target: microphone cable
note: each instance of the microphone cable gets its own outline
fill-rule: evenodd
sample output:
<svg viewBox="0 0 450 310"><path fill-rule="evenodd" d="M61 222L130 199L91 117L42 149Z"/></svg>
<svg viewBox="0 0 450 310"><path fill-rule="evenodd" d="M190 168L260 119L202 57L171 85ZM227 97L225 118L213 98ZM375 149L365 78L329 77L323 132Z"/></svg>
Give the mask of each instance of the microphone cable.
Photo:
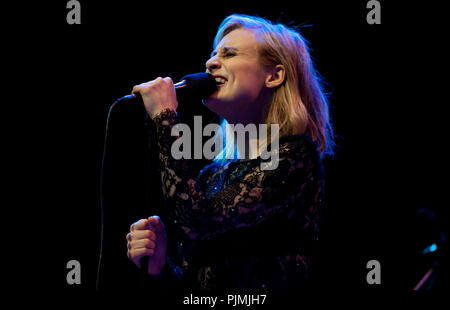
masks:
<svg viewBox="0 0 450 310"><path fill-rule="evenodd" d="M99 290L100 286L101 269L102 267L104 248L104 241L105 221L104 217L105 209L104 203L105 187L104 181L105 175L105 165L109 139L110 139L110 121L112 112L117 105L124 103L128 103L139 104L142 100L141 95L138 93L132 96L125 96L116 100L110 107L107 116L106 120L105 133L103 147L103 153L101 162L100 175L100 237L100 244L99 257L97 269L96 286L96 290Z"/></svg>
<svg viewBox="0 0 450 310"><path fill-rule="evenodd" d="M100 245L99 258L97 270L96 285L96 290L100 290L100 276L102 265L104 246L104 190L105 192L104 185L104 174L107 149L108 145L110 126L109 127L111 113L118 101L116 101L110 107L107 115L105 133L103 147L103 151L101 163L100 180L100 219L101 223L100 230Z"/></svg>

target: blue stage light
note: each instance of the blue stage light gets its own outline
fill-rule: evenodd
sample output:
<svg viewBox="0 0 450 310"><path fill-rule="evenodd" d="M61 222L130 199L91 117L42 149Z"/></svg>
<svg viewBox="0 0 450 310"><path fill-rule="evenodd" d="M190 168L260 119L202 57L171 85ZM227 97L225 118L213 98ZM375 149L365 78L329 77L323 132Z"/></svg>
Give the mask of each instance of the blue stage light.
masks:
<svg viewBox="0 0 450 310"><path fill-rule="evenodd" d="M423 249L423 254L424 254L436 251L437 249L437 245L434 243L429 246L425 247L424 251Z"/></svg>

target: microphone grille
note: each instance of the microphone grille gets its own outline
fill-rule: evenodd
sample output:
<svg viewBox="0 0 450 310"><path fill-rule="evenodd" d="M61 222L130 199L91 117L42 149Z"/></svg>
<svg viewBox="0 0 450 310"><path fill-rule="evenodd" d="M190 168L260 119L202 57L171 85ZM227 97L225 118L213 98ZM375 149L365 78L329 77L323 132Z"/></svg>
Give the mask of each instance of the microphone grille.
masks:
<svg viewBox="0 0 450 310"><path fill-rule="evenodd" d="M198 96L202 99L208 98L217 88L215 80L210 74L203 72L201 73L190 74L185 76L180 80L185 80L187 85L186 89L190 94L194 94Z"/></svg>

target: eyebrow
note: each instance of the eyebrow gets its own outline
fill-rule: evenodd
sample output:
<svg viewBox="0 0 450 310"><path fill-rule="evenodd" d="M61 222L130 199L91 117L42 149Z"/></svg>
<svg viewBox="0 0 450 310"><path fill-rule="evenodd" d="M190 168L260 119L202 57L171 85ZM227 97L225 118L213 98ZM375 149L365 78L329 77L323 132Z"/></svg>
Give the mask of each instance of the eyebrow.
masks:
<svg viewBox="0 0 450 310"><path fill-rule="evenodd" d="M231 46L225 46L218 49L223 53L225 53L229 51L239 51L239 49L235 47ZM217 51L212 51L214 52L211 52L210 56L212 57L216 55L217 53Z"/></svg>

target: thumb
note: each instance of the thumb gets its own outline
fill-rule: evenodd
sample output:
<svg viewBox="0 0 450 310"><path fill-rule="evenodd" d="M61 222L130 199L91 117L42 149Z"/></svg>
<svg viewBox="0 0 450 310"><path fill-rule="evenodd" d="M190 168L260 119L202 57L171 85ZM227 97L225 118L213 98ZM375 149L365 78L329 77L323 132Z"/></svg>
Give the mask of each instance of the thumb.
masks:
<svg viewBox="0 0 450 310"><path fill-rule="evenodd" d="M163 232L165 228L164 229L164 225L161 220L159 216L155 215L153 216L148 218L149 222L154 228L156 232Z"/></svg>

